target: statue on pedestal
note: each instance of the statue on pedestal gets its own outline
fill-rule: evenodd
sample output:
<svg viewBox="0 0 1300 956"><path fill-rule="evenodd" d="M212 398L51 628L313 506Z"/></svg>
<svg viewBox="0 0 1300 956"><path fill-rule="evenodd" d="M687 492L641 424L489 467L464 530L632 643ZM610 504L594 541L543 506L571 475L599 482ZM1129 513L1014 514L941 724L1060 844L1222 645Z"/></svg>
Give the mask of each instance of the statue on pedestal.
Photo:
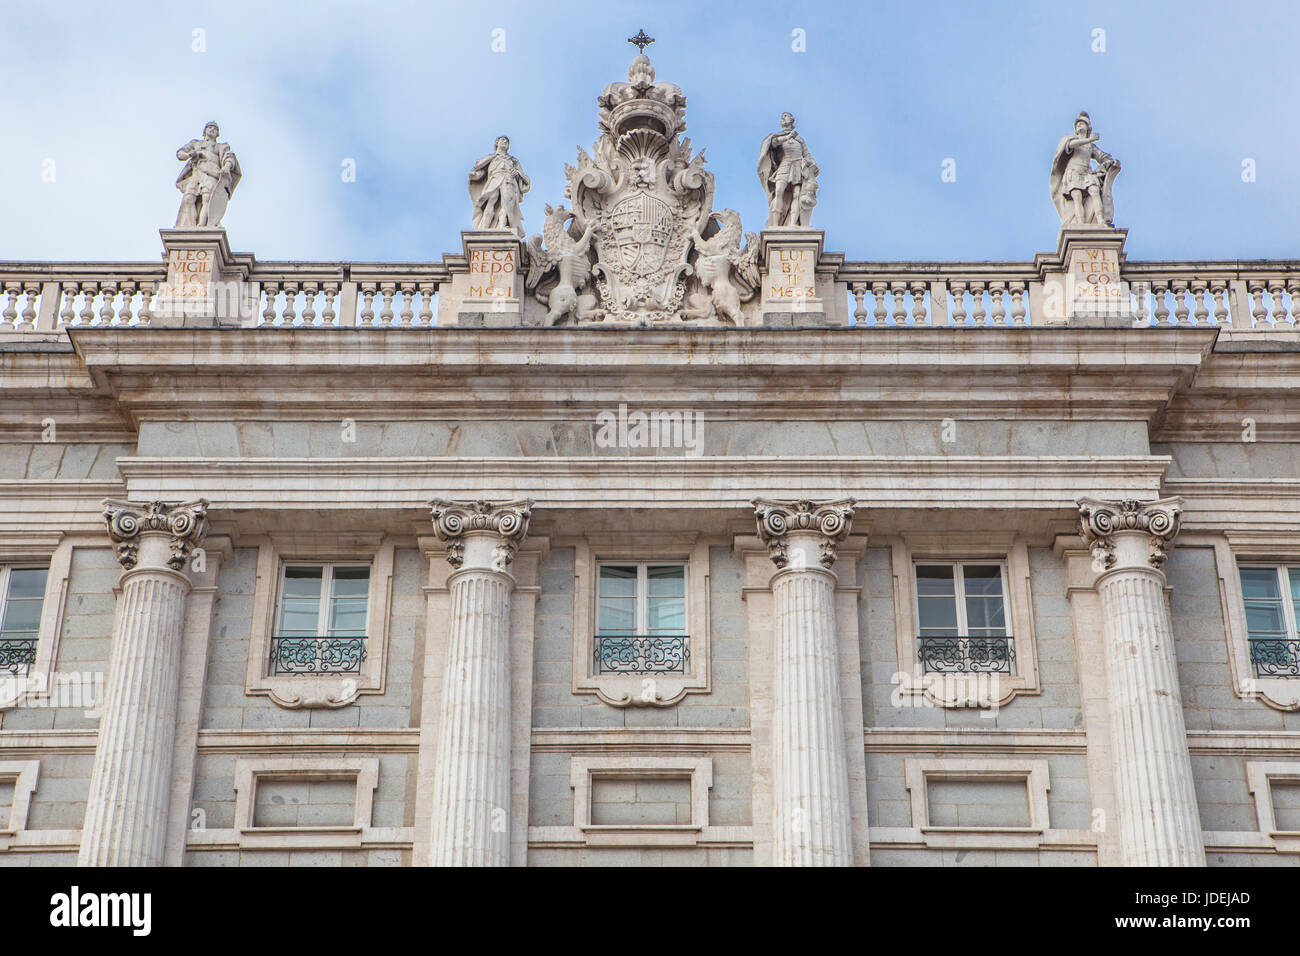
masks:
<svg viewBox="0 0 1300 956"><path fill-rule="evenodd" d="M469 191L473 204L473 221L475 230L507 229L524 238L520 204L531 185L518 160L509 154L510 140L505 136L499 136L494 142L494 152L478 161L469 174Z"/></svg>
<svg viewBox="0 0 1300 956"><path fill-rule="evenodd" d="M763 142L757 167L757 173L767 195L770 213L766 227L808 226L813 208L816 204L817 180L820 171L801 136L795 131L795 117L787 112L782 114L781 131L768 135Z"/></svg>
<svg viewBox="0 0 1300 956"><path fill-rule="evenodd" d="M176 222L175 228L219 228L229 200L242 175L237 159L228 144L216 142L220 132L216 122L209 122L204 128L203 138L192 140L177 151L177 159L186 162L176 182L177 187L183 194Z"/></svg>
<svg viewBox="0 0 1300 956"><path fill-rule="evenodd" d="M1118 161L1095 145L1100 136L1093 134L1089 114L1081 112L1075 122L1074 132L1063 137L1058 144L1052 163L1049 186L1062 226L1113 227L1114 215L1112 193L1113 182L1121 167ZM1092 164L1094 159L1099 165L1096 169Z"/></svg>

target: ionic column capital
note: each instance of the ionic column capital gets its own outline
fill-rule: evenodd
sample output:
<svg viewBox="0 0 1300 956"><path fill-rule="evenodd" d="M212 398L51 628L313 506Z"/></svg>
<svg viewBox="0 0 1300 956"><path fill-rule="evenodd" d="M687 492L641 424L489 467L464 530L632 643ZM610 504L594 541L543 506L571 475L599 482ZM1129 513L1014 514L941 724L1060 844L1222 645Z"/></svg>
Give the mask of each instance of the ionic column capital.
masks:
<svg viewBox="0 0 1300 956"><path fill-rule="evenodd" d="M1085 497L1078 499L1082 536L1092 552L1097 570L1106 571L1128 568L1143 568L1162 569L1180 525L1183 499L1177 497L1148 501L1131 500L1107 501ZM1125 546L1126 540L1139 542L1137 547Z"/></svg>
<svg viewBox="0 0 1300 956"><path fill-rule="evenodd" d="M784 501L757 498L753 500L760 539L767 545L771 559L778 569L806 567L830 567L836 561L836 547L851 531L855 499L849 498L827 502L817 502L809 500ZM811 553L813 544L816 548L815 562Z"/></svg>
<svg viewBox="0 0 1300 956"><path fill-rule="evenodd" d="M160 500L142 503L105 499L103 516L107 523L108 534L115 546L118 560L124 571L141 570L169 570L178 572L183 569L193 548L201 544L206 533L208 500L202 499L176 504L169 504ZM159 547L144 547L148 539L158 540ZM166 536L165 544L159 540Z"/></svg>
<svg viewBox="0 0 1300 956"><path fill-rule="evenodd" d="M448 563L455 569L477 569L507 572L515 554L527 533L531 516L532 499L526 499L494 505L482 500L469 502L435 499L430 502L432 512L431 516L435 534L446 546Z"/></svg>

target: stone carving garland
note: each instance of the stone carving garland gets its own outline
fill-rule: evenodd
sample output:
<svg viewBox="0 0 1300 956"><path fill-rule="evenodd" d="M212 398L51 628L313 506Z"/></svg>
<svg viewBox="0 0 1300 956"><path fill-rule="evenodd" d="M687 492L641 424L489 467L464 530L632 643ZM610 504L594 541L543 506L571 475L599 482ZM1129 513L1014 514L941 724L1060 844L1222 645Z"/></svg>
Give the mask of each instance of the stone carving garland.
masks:
<svg viewBox="0 0 1300 956"><path fill-rule="evenodd" d="M768 547L773 562L779 569L789 565L788 536L791 532L808 532L822 535L819 547L820 561L825 568L833 565L836 559L836 547L851 531L855 499L846 499L830 502L816 502L804 499L796 501L779 501L756 498L754 504L759 536Z"/></svg>
<svg viewBox="0 0 1300 956"><path fill-rule="evenodd" d="M201 543L206 532L208 501L200 499L172 506L160 500L141 504L106 499L103 516L107 522L109 535L116 548L117 557L124 570L133 570L138 563L139 535L148 532L164 532L170 535L171 556L167 561L168 567L178 571L183 569L193 548Z"/></svg>
<svg viewBox="0 0 1300 956"><path fill-rule="evenodd" d="M1098 567L1107 570L1115 565L1116 559L1113 535L1118 532L1139 531L1149 535L1149 562L1152 568L1161 568L1168 556L1169 549L1179 529L1181 514L1181 499L1173 498L1146 502L1129 499L1113 502L1084 498L1079 503L1082 536L1090 548Z"/></svg>
<svg viewBox="0 0 1300 956"><path fill-rule="evenodd" d="M683 138L685 97L676 85L657 81L648 57L639 52L629 69L628 81L610 84L598 99L601 135L590 154L579 148L577 166L566 166L566 197L573 207L549 207L545 233L530 240L530 268L526 286L550 306L546 324L592 322L631 325L740 322L740 303L751 299L758 289L757 240L751 233L742 248L740 218L733 210L713 211L714 177L705 167L704 151L693 153L689 139Z"/></svg>
<svg viewBox="0 0 1300 956"><path fill-rule="evenodd" d="M433 528L438 539L446 543L447 562L458 570L464 563L465 551L463 537L476 532L489 532L501 538L492 551L492 570L506 571L527 532L531 516L532 500L523 500L494 505L485 501L461 502L439 499L431 501Z"/></svg>

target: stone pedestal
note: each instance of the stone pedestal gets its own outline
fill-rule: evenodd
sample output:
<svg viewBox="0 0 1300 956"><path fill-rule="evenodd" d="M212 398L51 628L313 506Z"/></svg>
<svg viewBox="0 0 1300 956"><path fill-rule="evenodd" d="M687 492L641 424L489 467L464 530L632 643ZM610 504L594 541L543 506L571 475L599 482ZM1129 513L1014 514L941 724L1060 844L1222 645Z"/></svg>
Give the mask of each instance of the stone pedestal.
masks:
<svg viewBox="0 0 1300 956"><path fill-rule="evenodd" d="M172 506L159 502L141 505L114 501L105 502L109 533L124 571L112 648L78 861L81 866L160 866L164 860L176 728L182 624L190 582L183 569L193 546L201 543L206 527L206 501L198 501Z"/></svg>
<svg viewBox="0 0 1300 956"><path fill-rule="evenodd" d="M511 230L462 230L463 259L449 264L453 279L439 291L439 325L457 325L467 327L509 327L522 325L523 308L523 242Z"/></svg>
<svg viewBox="0 0 1300 956"><path fill-rule="evenodd" d="M836 578L830 567L835 559L835 547L851 530L853 500L825 503L754 500L759 533L777 568L772 577L774 632L772 750L772 810L773 864L779 866L848 866L854 863L851 811L838 666L834 597Z"/></svg>
<svg viewBox="0 0 1300 956"><path fill-rule="evenodd" d="M1035 324L1119 327L1131 327L1136 318L1131 305L1129 288L1122 278L1122 267L1127 230L1104 227L1067 227L1060 230L1056 254L1041 254L1035 259L1043 285L1031 294L1031 312Z"/></svg>
<svg viewBox="0 0 1300 956"><path fill-rule="evenodd" d="M209 327L220 325L238 326L253 323L259 311L259 290L248 279L254 256L246 254L236 255L231 252L225 230L220 227L160 230L168 269L166 282L158 289L153 305L151 324L161 326Z"/></svg>
<svg viewBox="0 0 1300 956"><path fill-rule="evenodd" d="M1179 523L1181 499L1108 502L1081 498L1082 535L1092 550L1102 613L1106 658L1113 767L1122 863L1131 866L1205 866L1205 856L1191 766L1162 568Z"/></svg>
<svg viewBox="0 0 1300 956"><path fill-rule="evenodd" d="M433 527L438 538L446 543L448 561L456 571L447 579L451 595L451 615L434 774L430 861L431 866L505 866L510 864L511 798L510 604L515 582L508 568L527 530L532 502L524 500L493 507L484 502L465 503L433 501Z"/></svg>
<svg viewBox="0 0 1300 956"><path fill-rule="evenodd" d="M761 233L760 258L762 265L760 300L764 326L785 327L829 324L825 304L818 294L816 279L816 269L824 250L824 231L798 227L767 228Z"/></svg>

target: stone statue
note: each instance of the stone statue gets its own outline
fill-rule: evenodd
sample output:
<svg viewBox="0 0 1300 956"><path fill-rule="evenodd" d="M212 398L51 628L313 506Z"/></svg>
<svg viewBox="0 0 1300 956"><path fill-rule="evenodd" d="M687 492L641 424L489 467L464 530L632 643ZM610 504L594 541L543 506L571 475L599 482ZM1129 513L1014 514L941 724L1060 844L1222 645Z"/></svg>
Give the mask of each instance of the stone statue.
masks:
<svg viewBox="0 0 1300 956"><path fill-rule="evenodd" d="M578 294L587 283L591 270L589 251L597 229L585 227L578 214L561 205L553 209L549 204L545 207L547 216L543 230L544 236L534 236L529 244L529 272L525 284L549 310L544 321L547 326L555 325L568 315L574 323L599 317L595 294ZM546 274L553 269L557 272L556 284L548 293L538 288ZM571 218L580 237L572 236L567 228Z"/></svg>
<svg viewBox="0 0 1300 956"><path fill-rule="evenodd" d="M820 171L801 136L795 131L795 117L788 112L781 115L781 131L767 136L763 141L757 168L758 175L767 195L770 213L766 227L807 226L816 203L817 179Z"/></svg>
<svg viewBox="0 0 1300 956"><path fill-rule="evenodd" d="M177 151L177 159L187 161L175 183L183 195L176 222L176 228L219 228L230 197L241 179L242 174L236 157L228 144L216 142L220 132L217 122L209 122L204 128L203 139L192 140Z"/></svg>
<svg viewBox="0 0 1300 956"><path fill-rule="evenodd" d="M469 174L469 192L474 206L473 221L475 230L509 229L523 239L524 234L520 202L531 186L530 180L524 173L518 160L509 154L510 141L505 135L495 140L493 153L479 160Z"/></svg>
<svg viewBox="0 0 1300 956"><path fill-rule="evenodd" d="M1090 118L1086 112L1081 112L1075 122L1074 131L1060 140L1053 158L1049 183L1052 198L1063 226L1113 227L1113 207L1112 192L1113 182L1121 167L1118 161L1095 145L1100 136L1092 133ZM1099 167L1093 168L1092 161L1097 160Z"/></svg>

